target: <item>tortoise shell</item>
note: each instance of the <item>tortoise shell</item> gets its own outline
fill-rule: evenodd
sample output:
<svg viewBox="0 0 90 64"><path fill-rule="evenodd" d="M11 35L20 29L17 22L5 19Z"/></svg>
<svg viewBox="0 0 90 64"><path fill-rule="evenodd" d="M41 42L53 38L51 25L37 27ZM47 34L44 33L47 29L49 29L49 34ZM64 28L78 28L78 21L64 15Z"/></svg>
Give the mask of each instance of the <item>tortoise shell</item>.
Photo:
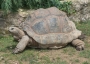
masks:
<svg viewBox="0 0 90 64"><path fill-rule="evenodd" d="M61 11L55 7L53 7L45 9L41 8L37 10L28 16L23 24L23 30L27 32L28 35L38 42L42 44L42 43L46 44L44 43L48 44L53 43L57 43L56 40L57 40L59 44L61 42L59 41L62 36L63 39L64 34L66 34L70 33L74 30L76 29L76 28L73 22L70 21L65 13L66 12ZM52 40L55 42L50 41ZM59 40L56 39L60 38L59 39ZM66 36L65 37L67 40Z"/></svg>

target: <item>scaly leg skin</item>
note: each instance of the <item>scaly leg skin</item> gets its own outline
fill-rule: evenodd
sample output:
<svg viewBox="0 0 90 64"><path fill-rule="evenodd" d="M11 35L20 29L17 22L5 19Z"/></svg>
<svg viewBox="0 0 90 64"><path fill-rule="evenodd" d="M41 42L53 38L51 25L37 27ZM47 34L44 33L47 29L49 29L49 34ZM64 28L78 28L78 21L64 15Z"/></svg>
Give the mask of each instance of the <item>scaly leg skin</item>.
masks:
<svg viewBox="0 0 90 64"><path fill-rule="evenodd" d="M84 50L84 47L85 43L79 39L76 39L72 41L72 45L73 45L77 48L75 49L79 51Z"/></svg>
<svg viewBox="0 0 90 64"><path fill-rule="evenodd" d="M29 37L25 35L26 36L23 36L19 43L18 43L16 47L13 51L14 54L16 54L23 51L29 42Z"/></svg>

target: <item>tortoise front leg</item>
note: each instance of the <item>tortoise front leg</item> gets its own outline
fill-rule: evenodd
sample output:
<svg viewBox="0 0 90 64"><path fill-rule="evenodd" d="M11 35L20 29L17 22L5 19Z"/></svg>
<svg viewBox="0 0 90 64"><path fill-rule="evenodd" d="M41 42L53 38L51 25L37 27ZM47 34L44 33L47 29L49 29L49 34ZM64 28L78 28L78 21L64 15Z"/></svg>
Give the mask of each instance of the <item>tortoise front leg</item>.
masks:
<svg viewBox="0 0 90 64"><path fill-rule="evenodd" d="M84 50L84 47L85 43L79 39L76 39L72 41L72 45L74 45L75 46L77 50L82 51L80 50Z"/></svg>
<svg viewBox="0 0 90 64"><path fill-rule="evenodd" d="M15 54L23 51L29 42L29 37L25 35L26 36L23 36L19 43L18 43L16 47L13 51L14 54L15 52Z"/></svg>

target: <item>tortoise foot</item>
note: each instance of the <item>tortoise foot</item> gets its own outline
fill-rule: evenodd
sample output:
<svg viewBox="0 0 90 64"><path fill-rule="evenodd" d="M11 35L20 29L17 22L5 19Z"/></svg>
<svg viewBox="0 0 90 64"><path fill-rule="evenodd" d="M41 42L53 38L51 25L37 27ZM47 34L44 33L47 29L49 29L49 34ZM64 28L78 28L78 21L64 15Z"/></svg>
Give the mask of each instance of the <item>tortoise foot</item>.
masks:
<svg viewBox="0 0 90 64"><path fill-rule="evenodd" d="M84 50L84 46L78 46L77 45L76 50L80 51Z"/></svg>
<svg viewBox="0 0 90 64"><path fill-rule="evenodd" d="M15 48L12 53L15 54L19 53L20 51L20 49L16 48Z"/></svg>

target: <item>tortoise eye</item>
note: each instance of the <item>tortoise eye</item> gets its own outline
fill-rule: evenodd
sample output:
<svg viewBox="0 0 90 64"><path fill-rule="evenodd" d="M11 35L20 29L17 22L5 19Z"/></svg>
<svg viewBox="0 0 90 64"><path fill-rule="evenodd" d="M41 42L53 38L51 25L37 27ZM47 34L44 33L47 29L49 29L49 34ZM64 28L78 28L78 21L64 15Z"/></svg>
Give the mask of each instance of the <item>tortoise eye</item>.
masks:
<svg viewBox="0 0 90 64"><path fill-rule="evenodd" d="M14 28L11 28L12 31Z"/></svg>

